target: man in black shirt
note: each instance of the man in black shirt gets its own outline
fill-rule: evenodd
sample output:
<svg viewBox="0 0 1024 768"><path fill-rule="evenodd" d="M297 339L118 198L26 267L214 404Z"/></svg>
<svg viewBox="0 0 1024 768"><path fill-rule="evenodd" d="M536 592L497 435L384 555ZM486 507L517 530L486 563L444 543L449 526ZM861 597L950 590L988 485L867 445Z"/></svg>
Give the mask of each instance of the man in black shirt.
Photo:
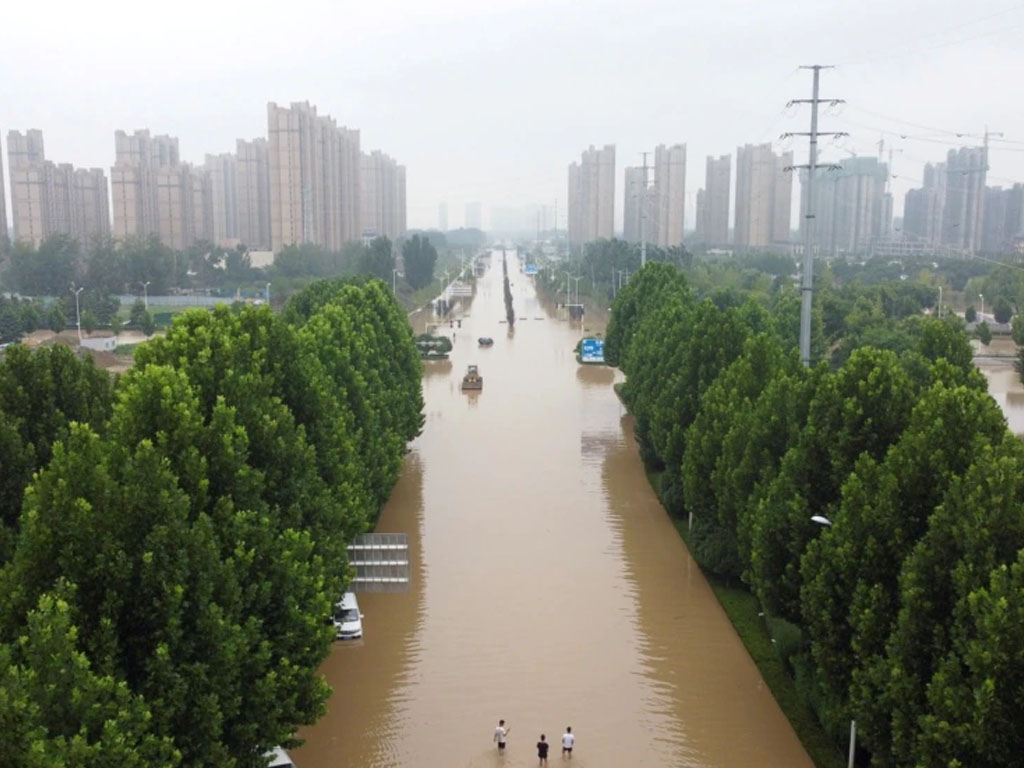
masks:
<svg viewBox="0 0 1024 768"><path fill-rule="evenodd" d="M547 757L549 746L545 739L546 739L545 735L541 733L540 740L537 745L539 761L539 765L547 765Z"/></svg>

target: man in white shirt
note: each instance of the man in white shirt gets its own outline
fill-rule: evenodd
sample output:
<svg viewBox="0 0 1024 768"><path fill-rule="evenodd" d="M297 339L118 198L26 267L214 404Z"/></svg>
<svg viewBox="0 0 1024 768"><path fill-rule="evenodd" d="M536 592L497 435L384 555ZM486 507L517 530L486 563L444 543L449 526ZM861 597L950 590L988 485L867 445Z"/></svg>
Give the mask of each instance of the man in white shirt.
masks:
<svg viewBox="0 0 1024 768"><path fill-rule="evenodd" d="M495 730L493 739L497 744L499 754L503 754L506 745L506 741L510 728L506 728L504 719L501 719Z"/></svg>
<svg viewBox="0 0 1024 768"><path fill-rule="evenodd" d="M563 758L567 753L569 758L571 758L575 740L575 737L571 728L567 726L566 731L562 737L562 752Z"/></svg>

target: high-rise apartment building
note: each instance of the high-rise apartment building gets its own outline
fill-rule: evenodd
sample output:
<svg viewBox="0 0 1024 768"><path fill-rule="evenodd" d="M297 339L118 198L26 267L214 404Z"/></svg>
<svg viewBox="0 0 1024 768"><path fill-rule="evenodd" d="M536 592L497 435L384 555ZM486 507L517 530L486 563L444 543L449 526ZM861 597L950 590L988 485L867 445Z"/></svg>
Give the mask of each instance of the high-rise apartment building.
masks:
<svg viewBox="0 0 1024 768"><path fill-rule="evenodd" d="M4 178L4 168L2 148L0 148L0 253L2 253L6 245L9 234L6 209L5 189Z"/></svg>
<svg viewBox="0 0 1024 768"><path fill-rule="evenodd" d="M161 170L177 169L180 165L178 138L164 135L151 136L149 130L137 130L130 135L118 129L115 133L115 162L111 170L111 196L113 212L113 232L115 237L159 235L170 247L176 247L163 238L165 232L177 232L184 239L180 218L161 222L159 218L161 210L166 217L172 215L172 199L181 198L181 194L174 195L167 187L181 174L164 173L162 181L159 177ZM158 199L160 186L164 186L163 207Z"/></svg>
<svg viewBox="0 0 1024 768"><path fill-rule="evenodd" d="M624 216L623 239L630 243L640 243L642 239L648 242L656 242L658 235L657 227L658 213L658 192L657 187L648 183L645 188L644 169L641 167L626 167L624 179Z"/></svg>
<svg viewBox="0 0 1024 768"><path fill-rule="evenodd" d="M590 148L582 153L581 162L570 164L568 174L569 225L568 230L570 246L580 246L598 239L614 237L614 192L615 170L615 145L607 145L600 149Z"/></svg>
<svg viewBox="0 0 1024 768"><path fill-rule="evenodd" d="M475 201L466 203L465 210L465 218L464 225L466 228L483 229L482 214L482 202Z"/></svg>
<svg viewBox="0 0 1024 768"><path fill-rule="evenodd" d="M258 138L251 141L236 140L236 236L239 241L253 249L262 250L271 249L270 219L269 180L270 176L268 143L266 139Z"/></svg>
<svg viewBox="0 0 1024 768"><path fill-rule="evenodd" d="M699 188L696 194L695 209L696 216L695 227L695 241L702 243L706 243L707 217L706 194L704 188Z"/></svg>
<svg viewBox="0 0 1024 768"><path fill-rule="evenodd" d="M654 193L656 197L656 218L657 230L647 237L662 247L677 246L683 244L685 204L686 144L677 144L669 147L660 144L655 150L654 179Z"/></svg>
<svg viewBox="0 0 1024 768"><path fill-rule="evenodd" d="M272 102L268 104L268 131L270 172L271 244L276 252L286 245L309 242L337 252L345 243L359 240L361 211L359 192L361 165L359 131L338 126L331 116L319 116L315 107L306 102L293 102L287 109Z"/></svg>
<svg viewBox="0 0 1024 768"><path fill-rule="evenodd" d="M623 190L624 200L623 239L628 243L640 243L641 227L641 218L643 211L642 202L644 190L643 168L637 167L626 167L624 171L624 186Z"/></svg>
<svg viewBox="0 0 1024 768"><path fill-rule="evenodd" d="M111 231L108 180L104 171L100 168L82 169L73 169L71 180L72 189L71 196L72 203L71 212L71 234L82 243L96 235L109 235Z"/></svg>
<svg viewBox="0 0 1024 768"><path fill-rule="evenodd" d="M721 246L729 244L729 215L730 203L731 155L723 155L718 158L707 156L704 195L705 222L704 239L706 244L712 246Z"/></svg>
<svg viewBox="0 0 1024 768"><path fill-rule="evenodd" d="M12 130L8 135L8 146L14 231L14 239L38 246L47 237L57 234L67 234L85 244L93 235L108 234L110 230L106 175L99 169L76 169L70 164L57 164L46 160L42 132L37 130L30 130L23 134Z"/></svg>
<svg viewBox="0 0 1024 768"><path fill-rule="evenodd" d="M229 153L216 154L206 154L203 168L209 179L210 208L209 217L212 224L212 240L218 245L230 247L238 242L238 176L237 169L238 165L236 155Z"/></svg>
<svg viewBox="0 0 1024 768"><path fill-rule="evenodd" d="M48 196L42 131L30 129L24 133L12 130L8 134L8 161L10 180L13 234L15 241L22 241L37 246L49 234L48 217Z"/></svg>
<svg viewBox="0 0 1024 768"><path fill-rule="evenodd" d="M786 168L792 166L792 153L777 155L771 150L771 144L738 146L737 153L734 241L738 247L756 248L789 241L792 191L792 175Z"/></svg>
<svg viewBox="0 0 1024 768"><path fill-rule="evenodd" d="M843 162L840 169L819 169L816 175L813 206L814 221L813 244L822 254L832 256L869 253L874 240L886 236L891 227L891 198L886 191L889 167L874 157L853 157ZM806 225L805 202L801 201L801 231ZM806 171L801 176L802 183L806 183Z"/></svg>
<svg viewBox="0 0 1024 768"><path fill-rule="evenodd" d="M985 191L984 216L981 243L981 252L997 254L1014 252L1024 224L1024 185L1018 183L1007 189L1000 187L987 187Z"/></svg>
<svg viewBox="0 0 1024 768"><path fill-rule="evenodd" d="M438 229L442 232L446 232L448 229L448 206L446 202L441 202L438 206Z"/></svg>
<svg viewBox="0 0 1024 768"><path fill-rule="evenodd" d="M982 229L984 217L985 190L987 171L986 149L980 147L949 150L946 165L946 185L942 218L941 243L963 252L972 254L981 250Z"/></svg>
<svg viewBox="0 0 1024 768"><path fill-rule="evenodd" d="M909 190L905 196L902 230L904 238L932 245L940 243L946 180L945 163L929 164L924 165L923 187Z"/></svg>
<svg viewBox="0 0 1024 768"><path fill-rule="evenodd" d="M371 153L362 153L360 189L362 214L361 235L364 241L379 236L385 236L393 241L405 234L406 224L404 217L404 167L399 165L395 160L379 150L375 150Z"/></svg>

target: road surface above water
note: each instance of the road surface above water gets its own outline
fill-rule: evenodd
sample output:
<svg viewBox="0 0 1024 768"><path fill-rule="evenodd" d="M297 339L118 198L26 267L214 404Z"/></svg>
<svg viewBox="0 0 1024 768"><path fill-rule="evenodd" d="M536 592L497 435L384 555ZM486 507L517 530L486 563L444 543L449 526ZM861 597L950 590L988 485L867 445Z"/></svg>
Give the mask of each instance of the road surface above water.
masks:
<svg viewBox="0 0 1024 768"><path fill-rule="evenodd" d="M426 425L407 456L402 476L376 530L409 534L413 584L406 594L360 594L365 639L335 645L322 670L334 691L324 718L298 735L307 742L291 754L300 768L418 766L536 766L535 744L543 731L552 745L550 764L560 764L560 736L568 724L578 736L572 766L697 766L711 768L809 768L812 764L648 484L632 435L631 420L612 389L620 374L607 367L578 365L572 350L582 331L551 304L541 301L510 251L509 270L518 321L511 336L504 322L501 253L496 252L473 297L451 315L463 318L450 360L425 364ZM475 395L460 392L461 377L470 362L479 365L485 388ZM507 754L499 758L491 737L500 717L510 726ZM417 334L433 319L424 312L411 318ZM493 348L478 348L478 336L494 337Z"/></svg>

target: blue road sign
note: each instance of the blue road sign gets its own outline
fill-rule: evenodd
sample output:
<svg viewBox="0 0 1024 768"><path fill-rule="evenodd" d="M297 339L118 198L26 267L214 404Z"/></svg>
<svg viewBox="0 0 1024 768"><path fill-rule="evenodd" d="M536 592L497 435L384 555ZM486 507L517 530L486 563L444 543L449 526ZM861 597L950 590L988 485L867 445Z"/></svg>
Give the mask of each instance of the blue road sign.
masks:
<svg viewBox="0 0 1024 768"><path fill-rule="evenodd" d="M581 344L581 361L585 363L604 363L604 350L603 352L604 343L602 339L592 338L584 338Z"/></svg>

